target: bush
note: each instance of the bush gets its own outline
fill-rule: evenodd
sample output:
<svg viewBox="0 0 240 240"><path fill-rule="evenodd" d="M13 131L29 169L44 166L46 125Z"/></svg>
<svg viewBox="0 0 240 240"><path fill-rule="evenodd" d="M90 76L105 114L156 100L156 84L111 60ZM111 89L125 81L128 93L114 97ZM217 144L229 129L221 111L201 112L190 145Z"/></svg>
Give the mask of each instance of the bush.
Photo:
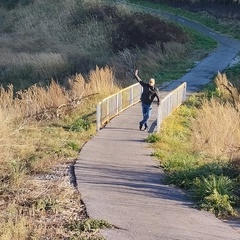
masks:
<svg viewBox="0 0 240 240"><path fill-rule="evenodd" d="M183 32L183 30L175 25L167 23L163 20L159 19L159 17L151 15L144 13L135 13L129 16L125 16L121 18L113 35L112 45L115 52L122 51L126 48L144 48L148 45L153 44L157 42L174 42L185 43L189 40L187 34Z"/></svg>
<svg viewBox="0 0 240 240"><path fill-rule="evenodd" d="M16 6L20 4L22 5L26 5L32 3L33 0L1 0L0 6L2 6L8 9L12 9L16 7Z"/></svg>
<svg viewBox="0 0 240 240"><path fill-rule="evenodd" d="M218 216L230 215L234 215L236 213L233 209L233 205L237 203L237 198L234 193L235 185L233 181L229 177L221 175L222 176L212 175L207 176L209 177L204 177L196 178L193 183L191 192L194 199L199 203L201 208L205 209L214 213Z"/></svg>
<svg viewBox="0 0 240 240"><path fill-rule="evenodd" d="M147 137L146 142L150 143L154 143L160 140L160 135L158 134L151 134Z"/></svg>
<svg viewBox="0 0 240 240"><path fill-rule="evenodd" d="M233 208L231 204L232 204L232 201L231 201L229 196L225 194L226 195L222 195L218 193L216 189L215 189L211 195L205 197L201 205L200 204L201 208L202 208L213 213L217 216L223 217L231 215L236 215L236 211Z"/></svg>
<svg viewBox="0 0 240 240"><path fill-rule="evenodd" d="M65 129L69 131L78 132L87 131L90 127L90 122L88 120L81 117L77 119L70 125L65 127Z"/></svg>
<svg viewBox="0 0 240 240"><path fill-rule="evenodd" d="M206 197L214 193L214 191L217 191L220 195L224 195L233 196L234 188L234 184L232 180L228 177L223 175L219 176L212 174L207 177L198 177L193 181L192 190L193 197L197 200L201 202Z"/></svg>

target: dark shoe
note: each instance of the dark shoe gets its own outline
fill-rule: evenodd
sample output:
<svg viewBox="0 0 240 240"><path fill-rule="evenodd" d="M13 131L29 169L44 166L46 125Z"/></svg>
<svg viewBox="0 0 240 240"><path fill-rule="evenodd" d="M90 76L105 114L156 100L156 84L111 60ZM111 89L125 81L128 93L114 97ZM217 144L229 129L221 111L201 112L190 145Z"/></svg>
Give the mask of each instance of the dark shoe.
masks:
<svg viewBox="0 0 240 240"><path fill-rule="evenodd" d="M139 123L139 130L142 130L143 124Z"/></svg>

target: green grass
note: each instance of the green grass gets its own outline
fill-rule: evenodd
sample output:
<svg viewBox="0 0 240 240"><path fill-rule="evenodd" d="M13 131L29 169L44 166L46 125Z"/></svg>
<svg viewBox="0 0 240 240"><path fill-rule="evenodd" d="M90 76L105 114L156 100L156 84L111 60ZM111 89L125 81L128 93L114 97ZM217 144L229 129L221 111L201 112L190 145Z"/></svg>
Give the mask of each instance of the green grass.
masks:
<svg viewBox="0 0 240 240"><path fill-rule="evenodd" d="M189 71L200 61L207 56L209 52L210 52L215 48L217 47L217 42L202 35L193 30L185 29L185 30L191 37L191 44L190 42L188 53L181 56L176 56L175 58L171 58L167 61L159 68L159 72L157 72L154 76L156 79L158 84L159 83L167 82L169 81L178 79L184 75Z"/></svg>
<svg viewBox="0 0 240 240"><path fill-rule="evenodd" d="M228 79L231 79L231 83L235 84L235 85L239 86L239 82L240 70L240 64L239 64L235 66L227 69L224 71L226 74Z"/></svg>
<svg viewBox="0 0 240 240"><path fill-rule="evenodd" d="M235 216L239 205L239 199L235 192L239 186L237 179L239 174L238 172L228 160L222 160L212 159L205 155L199 152L195 152L192 144L191 143L191 120L197 112L198 102L191 98L196 98L193 96L183 105L173 112L164 122L161 128L161 133L151 135L145 140L153 144L154 152L152 155L159 159L159 166L165 170L166 174L166 183L175 185L186 190L195 202L198 207L213 212L216 216L223 217L231 215ZM197 103L197 107L193 104Z"/></svg>
<svg viewBox="0 0 240 240"><path fill-rule="evenodd" d="M69 223L65 224L65 226L64 227L69 230L73 233L73 235L72 239L80 239L76 237L82 236L80 235L83 233L84 233L88 232L89 234L98 232L100 229L109 228L113 228L113 225L112 225L107 222L103 220L92 219L90 218L82 221L73 221ZM103 237L93 236L95 237L90 239L100 240L103 240L104 238Z"/></svg>
<svg viewBox="0 0 240 240"><path fill-rule="evenodd" d="M163 11L176 14L176 15L183 16L187 18L198 22L203 24L208 27L223 34L226 34L234 37L240 39L240 35L239 24L233 22L229 23L229 20L224 22L225 21L221 21L221 19L214 18L214 17L208 14L204 13L205 14L201 13L190 12L180 8L174 8L169 6L165 4L163 4L148 2L144 0L128 0L128 2L138 4L147 7L160 10Z"/></svg>

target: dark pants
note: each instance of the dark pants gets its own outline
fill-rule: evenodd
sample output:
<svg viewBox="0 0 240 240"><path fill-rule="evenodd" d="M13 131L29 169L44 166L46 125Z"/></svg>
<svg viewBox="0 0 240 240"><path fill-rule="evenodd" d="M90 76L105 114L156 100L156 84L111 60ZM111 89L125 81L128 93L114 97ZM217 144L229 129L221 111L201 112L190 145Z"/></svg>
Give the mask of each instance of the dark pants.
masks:
<svg viewBox="0 0 240 240"><path fill-rule="evenodd" d="M142 103L142 112L143 118L141 122L140 123L140 124L145 126L145 128L148 128L148 119L149 119L151 115L152 107L151 105Z"/></svg>

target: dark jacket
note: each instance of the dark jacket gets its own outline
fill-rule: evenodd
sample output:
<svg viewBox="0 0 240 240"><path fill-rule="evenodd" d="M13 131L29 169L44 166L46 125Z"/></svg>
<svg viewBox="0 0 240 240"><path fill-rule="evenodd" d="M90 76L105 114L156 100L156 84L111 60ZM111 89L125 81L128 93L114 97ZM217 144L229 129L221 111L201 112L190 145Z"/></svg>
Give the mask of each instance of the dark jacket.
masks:
<svg viewBox="0 0 240 240"><path fill-rule="evenodd" d="M140 81L136 78L139 83L140 83L143 88L143 91L141 95L141 99L142 103L151 105L155 97L156 97L159 105L160 102L159 91L157 87L153 86L151 86L147 83L145 83L142 81Z"/></svg>

